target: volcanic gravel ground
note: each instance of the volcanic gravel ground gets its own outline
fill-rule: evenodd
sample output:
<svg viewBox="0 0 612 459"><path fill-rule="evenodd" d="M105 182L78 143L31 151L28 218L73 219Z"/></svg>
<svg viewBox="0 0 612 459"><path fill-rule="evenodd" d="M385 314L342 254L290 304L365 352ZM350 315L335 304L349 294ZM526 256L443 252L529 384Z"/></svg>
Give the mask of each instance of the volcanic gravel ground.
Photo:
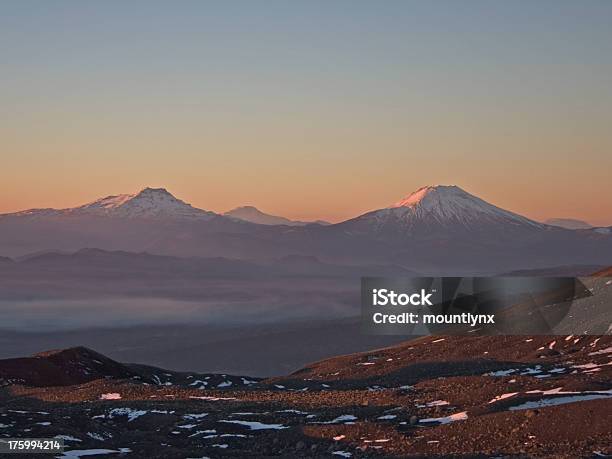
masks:
<svg viewBox="0 0 612 459"><path fill-rule="evenodd" d="M611 418L612 408L612 336L488 337L468 337L426 337L389 348L323 360L288 376L263 380L242 376L178 373L145 366L120 364L83 347L51 352L29 358L0 360L0 437L56 437L64 439L67 457L123 457L132 458L273 457L604 457L612 452Z"/></svg>

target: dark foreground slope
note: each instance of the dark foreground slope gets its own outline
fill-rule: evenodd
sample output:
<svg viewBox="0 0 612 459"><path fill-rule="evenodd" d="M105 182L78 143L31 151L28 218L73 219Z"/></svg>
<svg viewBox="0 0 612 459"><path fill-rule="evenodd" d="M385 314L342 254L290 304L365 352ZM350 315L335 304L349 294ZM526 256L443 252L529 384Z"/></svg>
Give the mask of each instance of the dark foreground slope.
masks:
<svg viewBox="0 0 612 459"><path fill-rule="evenodd" d="M612 435L609 418L612 407L612 337L575 336L523 337L426 337L376 351L338 357L316 363L285 377L263 380L223 375L176 373L149 367L120 364L81 347L28 358L0 361L0 437L63 437L72 457L95 452L106 452L98 457L158 458L251 457L598 457L611 453Z"/></svg>

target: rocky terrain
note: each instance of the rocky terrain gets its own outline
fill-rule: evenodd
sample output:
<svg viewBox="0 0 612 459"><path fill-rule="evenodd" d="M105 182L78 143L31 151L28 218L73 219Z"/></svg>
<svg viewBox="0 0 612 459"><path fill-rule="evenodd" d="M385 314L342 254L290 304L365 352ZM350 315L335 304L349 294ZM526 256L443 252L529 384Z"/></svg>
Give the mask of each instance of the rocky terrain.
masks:
<svg viewBox="0 0 612 459"><path fill-rule="evenodd" d="M196 458L209 457L562 457L603 457L612 454L610 420L612 405L612 336L516 336L424 337L387 348L319 361L287 376L265 379L217 374L178 373L141 365L121 364L83 347L49 352L26 358L0 360L0 437L56 437L65 440L66 451L62 457Z"/></svg>

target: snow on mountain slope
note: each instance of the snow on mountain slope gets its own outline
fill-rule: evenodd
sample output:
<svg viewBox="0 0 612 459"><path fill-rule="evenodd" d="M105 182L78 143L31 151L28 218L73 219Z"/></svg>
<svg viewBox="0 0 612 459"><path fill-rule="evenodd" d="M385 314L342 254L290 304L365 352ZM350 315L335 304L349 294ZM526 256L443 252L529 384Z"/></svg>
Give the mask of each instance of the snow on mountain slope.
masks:
<svg viewBox="0 0 612 459"><path fill-rule="evenodd" d="M330 223L318 220L314 222L296 221L283 217L265 213L253 206L241 206L224 213L223 215L229 217L253 223L265 225L277 225L298 226L302 226L310 224L318 224L325 225Z"/></svg>
<svg viewBox="0 0 612 459"><path fill-rule="evenodd" d="M164 188L146 188L134 195L124 195L112 196L104 198L74 209L70 212L94 214L95 215L106 215L131 218L140 217L202 218L206 219L214 217L215 213L198 209L183 201L176 198Z"/></svg>
<svg viewBox="0 0 612 459"><path fill-rule="evenodd" d="M161 218L184 219L210 219L218 214L196 208L175 197L164 188L146 188L135 194L124 194L105 197L79 207L56 210L57 209L33 209L11 214L5 214L8 216L48 217L59 216L103 216L125 218Z"/></svg>
<svg viewBox="0 0 612 459"><path fill-rule="evenodd" d="M455 186L436 185L421 188L389 207L367 213L345 223L361 227L370 226L372 230L395 230L407 232L422 230L434 230L448 229L460 231L469 230L481 231L493 225L506 228L510 230L520 228L530 230L546 229L546 225L534 221L522 216L495 206Z"/></svg>

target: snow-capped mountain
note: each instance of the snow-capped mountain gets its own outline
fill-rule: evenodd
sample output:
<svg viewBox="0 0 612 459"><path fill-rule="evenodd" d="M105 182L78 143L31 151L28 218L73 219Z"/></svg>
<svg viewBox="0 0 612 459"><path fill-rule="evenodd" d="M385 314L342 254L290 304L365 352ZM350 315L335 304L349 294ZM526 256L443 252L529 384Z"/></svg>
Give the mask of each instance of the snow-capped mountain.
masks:
<svg viewBox="0 0 612 459"><path fill-rule="evenodd" d="M310 224L317 224L326 225L330 223L319 220L313 222L297 221L286 218L281 216L277 216L265 213L253 206L241 206L224 213L223 215L229 217L253 223L265 225L277 225L298 226L302 226Z"/></svg>
<svg viewBox="0 0 612 459"><path fill-rule="evenodd" d="M112 196L103 198L71 210L71 212L133 218L143 217L152 218L186 218L209 219L215 217L216 213L196 208L175 197L164 188L146 188L136 194Z"/></svg>
<svg viewBox="0 0 612 459"><path fill-rule="evenodd" d="M502 209L479 198L456 186L437 185L422 187L401 200L385 208L369 212L341 224L354 231L386 234L391 236L392 234L405 236L424 235L438 235L442 232L460 233L465 232L481 232L495 227L513 232L517 230L534 231L545 229L546 225L537 222L512 212Z"/></svg>
<svg viewBox="0 0 612 459"><path fill-rule="evenodd" d="M14 257L51 250L73 252L83 247L188 257L197 256L269 261L287 256L313 256L325 263L371 265L393 264L422 273L487 273L571 265L606 265L612 263L612 230L608 228L569 230L537 222L489 203L455 186L428 186L420 189L394 204L337 224L292 226L285 224L257 224L198 209L176 198L165 190L147 188L134 195L110 196L79 207L61 210L43 209L0 216L0 255Z"/></svg>
<svg viewBox="0 0 612 459"><path fill-rule="evenodd" d="M193 219L206 220L215 217L216 213L196 208L175 197L164 188L152 188L148 187L135 194L124 194L108 196L77 207L64 209L34 209L7 215L39 217L58 216L100 216L124 218L160 218L183 219Z"/></svg>

